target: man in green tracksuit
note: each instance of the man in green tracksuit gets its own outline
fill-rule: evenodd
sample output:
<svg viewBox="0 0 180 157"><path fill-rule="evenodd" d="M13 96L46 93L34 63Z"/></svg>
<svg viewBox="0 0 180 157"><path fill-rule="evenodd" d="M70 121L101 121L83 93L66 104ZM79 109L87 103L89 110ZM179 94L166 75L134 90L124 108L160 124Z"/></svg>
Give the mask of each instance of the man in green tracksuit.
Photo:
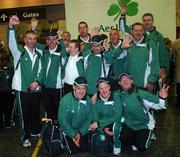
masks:
<svg viewBox="0 0 180 157"><path fill-rule="evenodd" d="M16 92L16 98L18 101L19 108L20 130L20 134L22 142L23 147L30 147L31 145L30 139L30 135L35 136L39 135L41 129L40 122L40 91L39 86L42 80L41 75L42 70L41 65L41 61L42 51L38 49L35 47L36 43L36 33L33 31L27 31L24 39L25 45L24 47L20 47L17 42L15 35L15 33L14 26L18 25L20 23L18 17L16 16L12 16L9 21L8 37L9 43L9 47L13 57L15 70L12 83L12 87Z"/></svg>
<svg viewBox="0 0 180 157"><path fill-rule="evenodd" d="M47 33L46 40L47 46L45 46L43 50L42 67L43 73L42 90L43 102L45 110L47 114L47 117L52 119L53 120L57 120L57 115L60 98L62 94L62 70L65 62L66 56L66 55L61 45L59 45L57 36L56 32L52 31Z"/></svg>
<svg viewBox="0 0 180 157"><path fill-rule="evenodd" d="M120 56L125 57L125 72L129 73L133 76L135 83L138 87L146 88L147 90L152 91L154 90L155 83L157 82L159 75L159 68L160 70L159 63L159 57L158 55L156 46L153 40L151 40L147 39L144 35L144 29L142 24L137 22L132 25L132 31L131 29L132 38L131 36L127 36L123 41L120 50L119 48Z"/></svg>
<svg viewBox="0 0 180 157"><path fill-rule="evenodd" d="M88 150L88 134L87 136L89 126L92 120L92 115L91 111L92 105L91 99L86 95L87 88L87 82L85 78L83 77L78 77L74 80L73 91L74 92L69 93L63 97L60 103L58 113L58 120L60 127L61 130L65 133L66 137L66 143L69 145L67 146L69 153L74 154L79 152L83 152Z"/></svg>
<svg viewBox="0 0 180 157"><path fill-rule="evenodd" d="M89 30L88 25L85 21L81 21L80 23L79 21L78 28L79 33L78 38L78 40L81 44L81 51L85 51L91 48L90 42L91 40L91 36L88 32Z"/></svg>
<svg viewBox="0 0 180 157"><path fill-rule="evenodd" d="M117 29L111 29L109 33L109 37L111 45L110 44L112 51L113 49L113 56L112 67L113 73L115 78L118 79L120 75L120 74L124 72L125 62L124 58L119 58L115 55L117 54L116 51L118 51L118 50L120 47L122 43L122 40L120 40L119 30Z"/></svg>
<svg viewBox="0 0 180 157"><path fill-rule="evenodd" d="M145 31L145 36L151 40L153 40L155 42L157 50L157 52L159 56L160 74L159 73L160 78L164 81L166 78L168 74L169 70L170 63L169 56L168 52L165 45L163 36L157 31L155 26L153 26L154 19L152 14L150 13L145 13L142 17L143 24ZM121 10L121 14L120 23L119 21L121 31L125 33L130 33L130 29L126 24L125 17L127 10L126 4L125 6L123 3Z"/></svg>
<svg viewBox="0 0 180 157"><path fill-rule="evenodd" d="M92 96L97 91L96 87L96 83L99 78L102 77L109 77L110 67L110 66L112 63L112 51L109 44L104 42L104 40L103 36L99 35L96 35L92 37L91 45L91 49L90 49L83 53L84 57L84 62L85 76L87 80L88 84L88 95Z"/></svg>
<svg viewBox="0 0 180 157"><path fill-rule="evenodd" d="M160 79L161 77L164 81L168 75L169 71L170 63L169 54L166 48L165 41L164 43L164 38L161 33L160 33L157 31L155 26L153 26L154 19L152 14L150 13L145 13L142 17L144 27L146 32L146 36L155 42L158 50L159 57L160 71Z"/></svg>
<svg viewBox="0 0 180 157"><path fill-rule="evenodd" d="M80 42L77 40L71 40L68 44L68 51L67 60L66 58L65 64L63 68L62 75L64 87L64 95L70 92L72 92L73 88L73 84L75 79L79 76L84 76L84 67L83 56L81 52L80 51Z"/></svg>
<svg viewBox="0 0 180 157"><path fill-rule="evenodd" d="M66 49L63 40L58 41L58 36L56 30L52 30L49 32L47 32L46 37L46 44L36 43L36 47L43 50L42 65L42 96L44 108L47 115L47 118L51 118L54 122L56 122L59 103L63 91L62 88L62 76L63 78L62 70L64 66L67 55ZM32 18L31 21L31 29L37 32L38 21L36 18Z"/></svg>
<svg viewBox="0 0 180 157"><path fill-rule="evenodd" d="M116 93L111 92L111 88L110 84L109 79L105 78L100 78L97 82L98 91L97 95L97 99L95 104L93 107L93 122L90 126L89 128L90 130L95 131L96 129L100 132L105 132L108 136L112 137L113 135L112 131L113 125L116 121L122 117L122 105L121 100L118 94Z"/></svg>
<svg viewBox="0 0 180 157"><path fill-rule="evenodd" d="M163 86L159 93L159 96L156 96L147 91L143 90L145 89L140 89L135 86L132 76L126 73L123 73L119 78L119 83L123 90L119 93L123 107L123 112L122 114L123 118L118 121L114 128L115 148L119 147L120 149L120 142L118 142L119 134L120 136L120 141L125 144L131 146L133 150L137 150L142 151L146 150L149 146L151 142L151 133L155 126L155 121L149 110L151 108L156 110L165 109L166 109L165 97L166 99L168 95L168 88L170 87ZM116 156L118 153L116 148L116 150ZM119 152L120 154L120 150L119 148Z"/></svg>

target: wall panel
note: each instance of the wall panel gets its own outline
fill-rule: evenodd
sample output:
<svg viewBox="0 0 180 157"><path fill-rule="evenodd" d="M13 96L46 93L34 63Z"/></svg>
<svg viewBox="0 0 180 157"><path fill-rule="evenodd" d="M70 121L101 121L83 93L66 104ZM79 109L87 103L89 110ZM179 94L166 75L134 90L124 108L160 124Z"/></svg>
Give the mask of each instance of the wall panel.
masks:
<svg viewBox="0 0 180 157"><path fill-rule="evenodd" d="M43 5L43 0L30 0L32 1L24 0L20 0L20 7L34 6Z"/></svg>
<svg viewBox="0 0 180 157"><path fill-rule="evenodd" d="M1 0L0 3L0 9L13 8L19 7L20 5L19 6L20 2L19 4L20 0Z"/></svg>

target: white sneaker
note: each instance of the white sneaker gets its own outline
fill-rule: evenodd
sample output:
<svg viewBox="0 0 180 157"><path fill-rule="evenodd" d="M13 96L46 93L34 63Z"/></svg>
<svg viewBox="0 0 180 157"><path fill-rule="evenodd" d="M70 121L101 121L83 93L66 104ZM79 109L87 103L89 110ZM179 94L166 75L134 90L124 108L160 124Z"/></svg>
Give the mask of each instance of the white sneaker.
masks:
<svg viewBox="0 0 180 157"><path fill-rule="evenodd" d="M138 148L136 146L132 145L131 147L133 151L138 151Z"/></svg>
<svg viewBox="0 0 180 157"><path fill-rule="evenodd" d="M119 148L113 147L113 154L116 155L120 155L121 151L121 149Z"/></svg>
<svg viewBox="0 0 180 157"><path fill-rule="evenodd" d="M37 138L41 137L41 133L36 134L32 134L31 132L31 136L33 137L37 137Z"/></svg>
<svg viewBox="0 0 180 157"><path fill-rule="evenodd" d="M155 141L157 138L155 134L156 133L152 133L151 139Z"/></svg>
<svg viewBox="0 0 180 157"><path fill-rule="evenodd" d="M31 143L29 139L27 139L23 142L22 146L23 144L23 148L24 147L26 148L31 147Z"/></svg>

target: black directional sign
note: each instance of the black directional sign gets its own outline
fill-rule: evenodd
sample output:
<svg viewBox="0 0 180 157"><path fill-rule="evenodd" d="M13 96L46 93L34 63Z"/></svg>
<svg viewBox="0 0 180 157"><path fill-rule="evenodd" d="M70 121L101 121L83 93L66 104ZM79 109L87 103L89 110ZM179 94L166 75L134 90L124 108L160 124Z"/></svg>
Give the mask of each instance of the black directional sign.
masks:
<svg viewBox="0 0 180 157"><path fill-rule="evenodd" d="M25 21L31 19L32 17L36 17L38 19L46 19L46 9L45 7L42 7L38 8L29 8L13 9L6 9L0 10L0 20L1 24L3 22L8 22L10 17L13 15L14 15L18 16L21 21Z"/></svg>

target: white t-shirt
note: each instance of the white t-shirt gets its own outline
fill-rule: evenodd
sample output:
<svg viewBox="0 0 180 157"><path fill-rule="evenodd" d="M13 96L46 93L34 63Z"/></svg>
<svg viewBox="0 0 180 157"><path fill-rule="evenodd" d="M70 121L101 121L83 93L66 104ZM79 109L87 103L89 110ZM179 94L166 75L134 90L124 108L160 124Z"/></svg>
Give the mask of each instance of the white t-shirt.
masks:
<svg viewBox="0 0 180 157"><path fill-rule="evenodd" d="M78 54L74 56L69 56L69 58L67 64L65 68L65 73L64 82L70 85L73 85L75 79L79 76L78 71L76 64L76 63L78 60Z"/></svg>

